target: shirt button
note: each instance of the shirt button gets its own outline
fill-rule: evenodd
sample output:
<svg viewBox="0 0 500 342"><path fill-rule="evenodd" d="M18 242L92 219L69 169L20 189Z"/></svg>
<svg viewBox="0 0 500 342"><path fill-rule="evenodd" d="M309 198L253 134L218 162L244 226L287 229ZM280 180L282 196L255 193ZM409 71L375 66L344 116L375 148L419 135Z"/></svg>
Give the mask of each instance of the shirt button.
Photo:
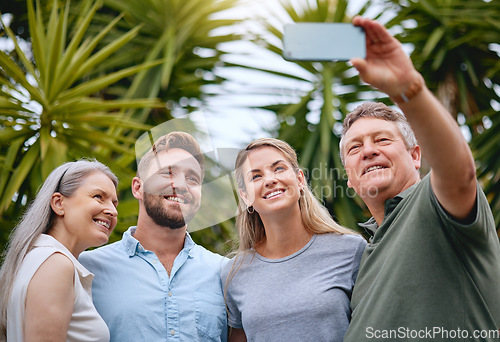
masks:
<svg viewBox="0 0 500 342"><path fill-rule="evenodd" d="M172 292L170 290L168 293L169 298L170 297L172 296Z"/></svg>
<svg viewBox="0 0 500 342"><path fill-rule="evenodd" d="M172 329L170 332L172 336L175 335L176 332L174 332L176 331Z"/></svg>

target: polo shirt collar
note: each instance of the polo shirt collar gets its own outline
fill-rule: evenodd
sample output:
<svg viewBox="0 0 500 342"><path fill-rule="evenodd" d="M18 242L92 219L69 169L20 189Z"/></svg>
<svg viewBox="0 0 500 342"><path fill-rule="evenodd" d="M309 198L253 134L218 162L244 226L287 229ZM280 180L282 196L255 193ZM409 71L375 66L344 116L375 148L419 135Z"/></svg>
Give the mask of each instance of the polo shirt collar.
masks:
<svg viewBox="0 0 500 342"><path fill-rule="evenodd" d="M386 217L392 213L392 212L397 206L400 202L414 191L416 187L419 182L417 182L394 197L385 201L384 217ZM357 223L361 227L372 236L373 236L379 227L373 216L369 220L363 223Z"/></svg>
<svg viewBox="0 0 500 342"><path fill-rule="evenodd" d="M131 257L138 253L142 253L146 251L137 239L133 237L138 226L131 226L123 235L122 240L126 253ZM184 243L183 251L187 252L189 257L193 258L193 254L191 251L195 244L188 232L186 232Z"/></svg>

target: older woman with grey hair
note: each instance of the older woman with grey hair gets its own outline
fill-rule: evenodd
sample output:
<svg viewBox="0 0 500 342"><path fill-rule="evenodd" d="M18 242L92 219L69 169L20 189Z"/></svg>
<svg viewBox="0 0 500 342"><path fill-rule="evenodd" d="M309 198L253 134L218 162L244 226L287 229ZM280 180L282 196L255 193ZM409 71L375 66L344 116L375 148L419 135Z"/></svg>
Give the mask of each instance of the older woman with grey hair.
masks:
<svg viewBox="0 0 500 342"><path fill-rule="evenodd" d="M91 298L91 286L93 275L78 262L78 255L87 248L105 244L117 221L117 178L108 167L97 161L80 160L66 163L55 169L47 178L36 197L12 233L0 274L0 341L109 341L108 328L93 306Z"/></svg>

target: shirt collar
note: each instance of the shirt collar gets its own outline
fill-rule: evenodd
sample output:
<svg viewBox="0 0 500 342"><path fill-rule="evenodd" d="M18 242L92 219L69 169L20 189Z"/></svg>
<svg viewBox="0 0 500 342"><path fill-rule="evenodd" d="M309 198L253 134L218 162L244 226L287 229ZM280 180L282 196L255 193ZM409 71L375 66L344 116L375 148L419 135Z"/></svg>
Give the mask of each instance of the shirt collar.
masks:
<svg viewBox="0 0 500 342"><path fill-rule="evenodd" d="M416 187L419 182L417 182L394 197L385 201L384 217L386 217L392 213L392 212L397 206L400 202L414 191ZM358 225L364 229L372 236L374 235L379 226L373 216L369 220L363 223L358 223Z"/></svg>
<svg viewBox="0 0 500 342"><path fill-rule="evenodd" d="M147 252L137 239L133 237L137 228L136 226L132 226L123 234L122 241L124 245L125 250L130 257L134 256L137 253L142 253ZM195 244L188 232L186 232L184 243L183 251L187 252L189 257L193 258L193 254L191 251Z"/></svg>

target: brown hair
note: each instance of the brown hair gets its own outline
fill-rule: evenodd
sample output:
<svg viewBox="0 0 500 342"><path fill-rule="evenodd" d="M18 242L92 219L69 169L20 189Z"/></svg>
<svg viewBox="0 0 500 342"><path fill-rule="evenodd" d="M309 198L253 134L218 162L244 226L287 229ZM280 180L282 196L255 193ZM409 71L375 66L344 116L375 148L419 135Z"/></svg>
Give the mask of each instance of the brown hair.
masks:
<svg viewBox="0 0 500 342"><path fill-rule="evenodd" d="M175 148L183 149L192 155L198 162L202 171L202 177L204 174L204 156L198 143L189 133L181 132L172 132L157 139L156 141L140 160L138 164L137 173L138 177L144 176L151 162L156 158L158 153Z"/></svg>

